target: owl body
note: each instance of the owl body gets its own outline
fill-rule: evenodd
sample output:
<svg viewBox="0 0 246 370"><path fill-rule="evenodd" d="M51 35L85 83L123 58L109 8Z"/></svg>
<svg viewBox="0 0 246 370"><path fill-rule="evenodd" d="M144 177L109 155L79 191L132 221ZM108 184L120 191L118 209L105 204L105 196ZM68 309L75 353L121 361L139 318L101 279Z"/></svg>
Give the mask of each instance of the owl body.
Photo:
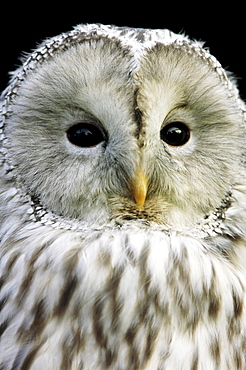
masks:
<svg viewBox="0 0 246 370"><path fill-rule="evenodd" d="M216 60L201 44L166 30L138 30L99 25L77 26L73 31L45 41L17 70L4 94L5 99L2 107L0 209L1 260L0 295L0 369L133 369L181 369L246 369L246 282L245 267L246 257L245 234L246 229L245 144L245 108L235 85Z"/></svg>

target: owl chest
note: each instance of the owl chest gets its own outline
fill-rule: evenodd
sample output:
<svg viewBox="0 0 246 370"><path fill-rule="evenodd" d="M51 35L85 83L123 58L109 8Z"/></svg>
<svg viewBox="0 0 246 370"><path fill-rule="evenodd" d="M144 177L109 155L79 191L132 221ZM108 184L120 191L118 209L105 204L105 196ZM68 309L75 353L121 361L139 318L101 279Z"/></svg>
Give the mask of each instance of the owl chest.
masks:
<svg viewBox="0 0 246 370"><path fill-rule="evenodd" d="M6 323L9 318L9 326L2 335L3 364L13 361L14 368L49 369L113 369L117 370L134 369L243 369L245 365L245 282L240 274L235 274L224 261L205 251L200 242L154 233L147 236L143 233L119 233L102 235L82 241L74 240L62 246L62 238L38 247L27 263L21 256L15 261L16 269L18 264L25 264L25 269L19 267L19 276L14 271L14 263L8 279L9 289L14 295L6 301L1 321Z"/></svg>

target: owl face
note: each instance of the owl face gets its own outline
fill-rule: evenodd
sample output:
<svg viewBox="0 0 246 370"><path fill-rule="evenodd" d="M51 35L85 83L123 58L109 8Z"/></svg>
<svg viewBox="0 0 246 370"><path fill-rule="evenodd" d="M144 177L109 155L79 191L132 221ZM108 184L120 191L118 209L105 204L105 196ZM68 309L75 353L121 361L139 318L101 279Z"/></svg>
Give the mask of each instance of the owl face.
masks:
<svg viewBox="0 0 246 370"><path fill-rule="evenodd" d="M103 224L113 221L121 222L139 220L146 223L184 227L195 223L219 206L226 193L241 174L241 160L244 150L243 139L244 133L242 112L239 108L237 97L228 87L229 81L225 75L218 72L212 59L185 42L181 45L175 41L166 43L164 39L145 46L140 31L133 45L115 37L92 34L58 52L30 71L20 86L11 107L11 114L6 120L5 131L8 154L22 188L54 214L92 224Z"/></svg>

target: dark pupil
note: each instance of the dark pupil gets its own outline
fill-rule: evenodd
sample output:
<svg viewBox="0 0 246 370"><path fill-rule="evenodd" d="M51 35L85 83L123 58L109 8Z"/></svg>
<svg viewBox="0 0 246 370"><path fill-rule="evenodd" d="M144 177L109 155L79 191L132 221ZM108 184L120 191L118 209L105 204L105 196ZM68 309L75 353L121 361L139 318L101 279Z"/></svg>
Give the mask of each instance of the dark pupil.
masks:
<svg viewBox="0 0 246 370"><path fill-rule="evenodd" d="M86 123L82 122L84 123L79 123L70 127L67 133L68 140L73 144L77 146L86 148L93 147L97 145L101 142L104 141L104 137L101 131L94 125L89 123Z"/></svg>
<svg viewBox="0 0 246 370"><path fill-rule="evenodd" d="M172 122L165 126L161 131L161 139L167 143L168 145L175 146L181 146L185 144L189 139L190 137L190 133L189 129L184 123L180 122Z"/></svg>

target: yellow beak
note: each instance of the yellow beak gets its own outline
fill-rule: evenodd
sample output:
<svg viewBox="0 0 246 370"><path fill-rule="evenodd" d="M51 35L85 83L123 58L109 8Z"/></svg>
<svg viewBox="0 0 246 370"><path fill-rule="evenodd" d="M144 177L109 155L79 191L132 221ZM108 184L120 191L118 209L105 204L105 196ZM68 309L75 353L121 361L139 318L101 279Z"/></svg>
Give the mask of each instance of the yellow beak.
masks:
<svg viewBox="0 0 246 370"><path fill-rule="evenodd" d="M139 169L136 174L136 176L133 182L132 189L132 193L137 205L139 209L142 209L144 205L147 193L148 186L148 182L146 177L142 170L140 169Z"/></svg>

